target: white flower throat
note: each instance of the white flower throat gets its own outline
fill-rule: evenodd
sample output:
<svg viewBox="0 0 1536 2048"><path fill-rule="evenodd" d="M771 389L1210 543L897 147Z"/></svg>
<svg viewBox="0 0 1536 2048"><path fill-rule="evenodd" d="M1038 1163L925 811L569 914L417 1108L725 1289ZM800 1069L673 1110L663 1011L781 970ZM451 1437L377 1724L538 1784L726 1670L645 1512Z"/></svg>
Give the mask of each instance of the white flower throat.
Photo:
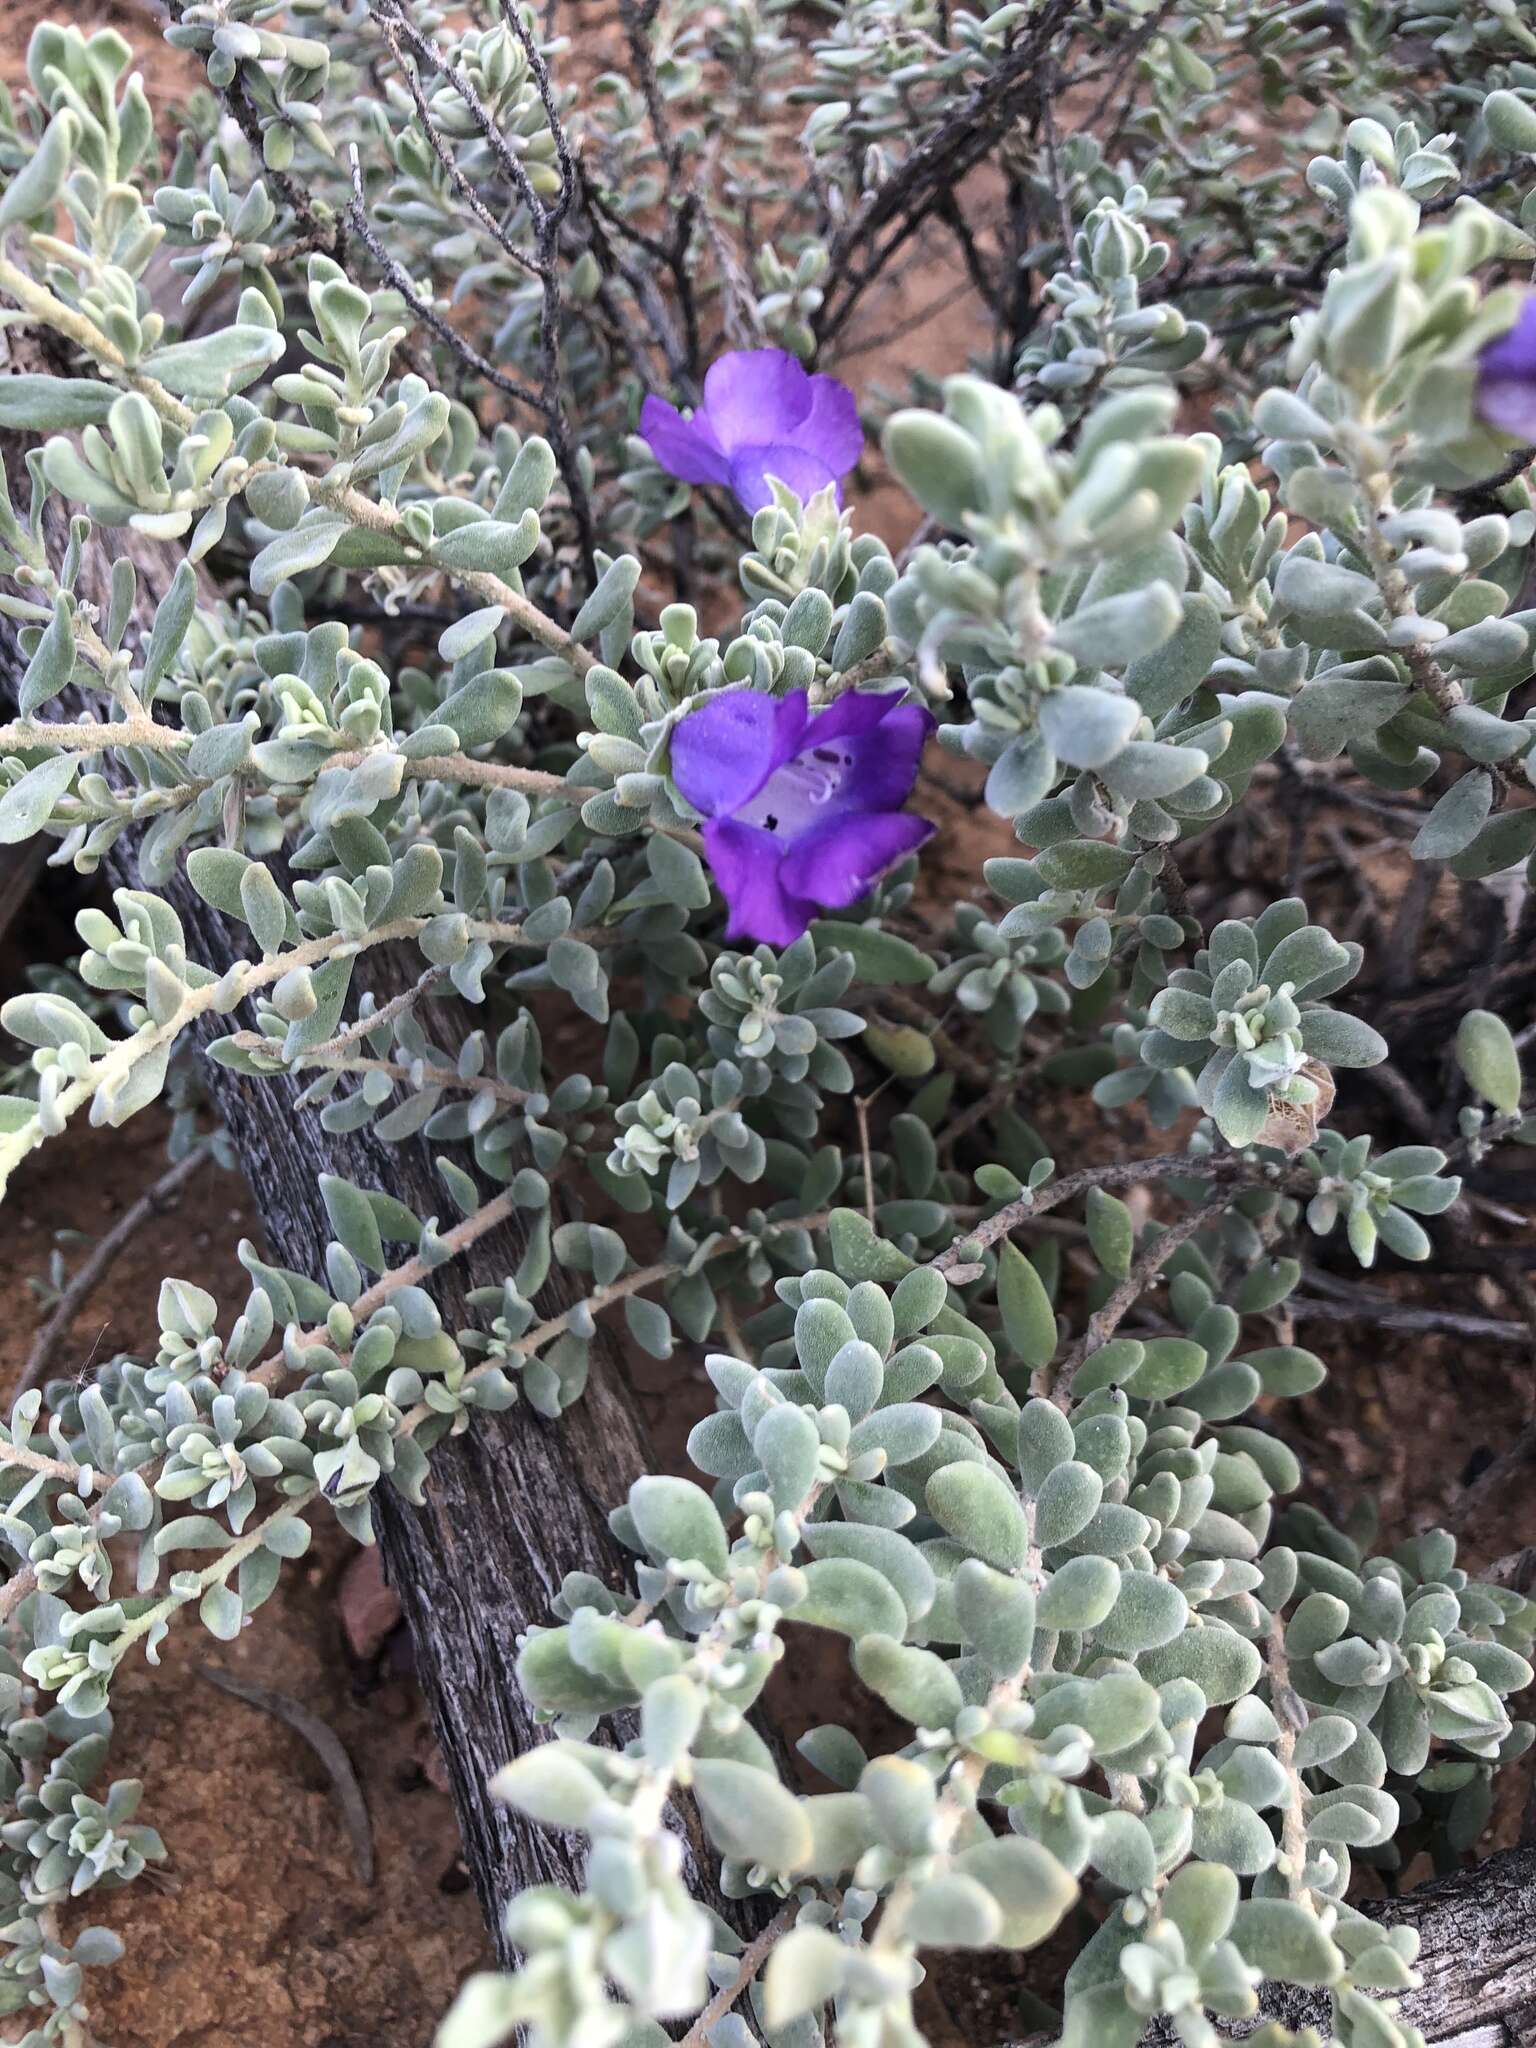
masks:
<svg viewBox="0 0 1536 2048"><path fill-rule="evenodd" d="M777 768L754 798L736 814L741 822L791 837L819 822L840 795L853 760L852 749L834 744L811 748Z"/></svg>

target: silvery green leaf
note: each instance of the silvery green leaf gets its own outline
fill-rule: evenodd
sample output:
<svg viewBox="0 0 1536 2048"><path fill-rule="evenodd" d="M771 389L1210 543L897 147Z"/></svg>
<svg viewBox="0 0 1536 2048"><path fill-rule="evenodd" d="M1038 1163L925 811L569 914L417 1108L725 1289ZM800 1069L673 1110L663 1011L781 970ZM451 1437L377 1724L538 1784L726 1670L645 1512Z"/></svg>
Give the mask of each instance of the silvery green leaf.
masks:
<svg viewBox="0 0 1536 2048"><path fill-rule="evenodd" d="M1078 1886L1052 1855L1037 1843L1014 1837L994 1839L965 1850L954 1860L953 1869L987 1889L1003 1915L998 1945L1013 1949L1030 1948L1047 1938L1077 1899Z"/></svg>
<svg viewBox="0 0 1536 2048"><path fill-rule="evenodd" d="M849 1440L850 1456L859 1457L873 1450L884 1451L887 1466L899 1467L925 1455L938 1440L944 1419L938 1409L922 1403L897 1403L875 1410L854 1427ZM829 1390L828 1399L836 1398Z"/></svg>
<svg viewBox="0 0 1536 2048"><path fill-rule="evenodd" d="M1129 1273L1135 1245L1135 1228L1129 1210L1123 1202L1102 1188L1096 1186L1089 1189L1084 1207L1090 1245L1101 1268L1113 1279L1124 1279Z"/></svg>
<svg viewBox="0 0 1536 2048"><path fill-rule="evenodd" d="M71 786L80 763L78 755L57 754L28 770L0 796L0 844L16 844L31 837L42 828L59 800Z"/></svg>
<svg viewBox="0 0 1536 2048"><path fill-rule="evenodd" d="M776 2031L840 1995L854 1952L827 1928L808 1923L793 1927L772 1947L763 1977L764 2009L768 2027Z"/></svg>
<svg viewBox="0 0 1536 2048"><path fill-rule="evenodd" d="M1038 1623L1053 1630L1084 1633L1096 1627L1111 1611L1119 1595L1121 1575L1117 1566L1108 1558L1086 1555L1067 1560L1049 1577L1037 1600Z"/></svg>
<svg viewBox="0 0 1536 2048"><path fill-rule="evenodd" d="M700 1758L694 1764L694 1789L710 1839L727 1855L783 1875L795 1871L809 1859L812 1848L811 1828L800 1802L772 1776L741 1763L721 1758Z"/></svg>
<svg viewBox="0 0 1536 2048"><path fill-rule="evenodd" d="M565 1829L583 1829L594 1807L606 1796L600 1780L561 1742L551 1742L532 1749L503 1768L491 1779L489 1789L494 1797L544 1825Z"/></svg>
<svg viewBox="0 0 1536 2048"><path fill-rule="evenodd" d="M44 704L60 693L69 684L75 665L74 606L68 599L62 599L54 606L53 615L27 665L18 690L18 706L23 717L29 718Z"/></svg>
<svg viewBox="0 0 1536 2048"><path fill-rule="evenodd" d="M768 1410L753 1432L753 1450L766 1475L776 1508L795 1509L809 1492L817 1474L820 1457L820 1438L811 1416L800 1408L782 1402Z"/></svg>
<svg viewBox="0 0 1536 2048"><path fill-rule="evenodd" d="M688 1480L654 1474L637 1480L629 1492L629 1508L637 1529L648 1546L660 1559L697 1560L716 1576L725 1572L729 1546L725 1528L708 1494ZM794 1410L775 1410L779 1412L800 1413Z"/></svg>
<svg viewBox="0 0 1536 2048"><path fill-rule="evenodd" d="M105 425L111 407L120 394L117 388L85 378L62 378L23 373L0 378L0 429L29 432L73 432L89 425Z"/></svg>
<svg viewBox="0 0 1536 2048"><path fill-rule="evenodd" d="M1221 1071L1207 1105L1218 1128L1229 1145L1239 1149L1256 1141L1264 1128L1269 1116L1269 1098L1266 1090L1254 1087L1249 1080L1245 1061L1234 1058Z"/></svg>
<svg viewBox="0 0 1536 2048"><path fill-rule="evenodd" d="M811 1830L812 1848L800 1874L831 1880L849 1873L876 1840L874 1817L869 1800L857 1791L810 1795L800 1802Z"/></svg>
<svg viewBox="0 0 1536 2048"><path fill-rule="evenodd" d="M943 1467L929 1478L926 1488L927 1506L942 1529L981 1559L1003 1571L1019 1571L1027 1561L1030 1548L1030 1526L1017 1496L996 1473L979 1464L957 1463Z"/></svg>
<svg viewBox="0 0 1536 2048"><path fill-rule="evenodd" d="M1269 1749L1244 1743L1238 1745L1222 1764L1217 1774L1227 1795L1261 1811L1278 1807L1286 1803L1290 1781L1286 1769Z"/></svg>
<svg viewBox="0 0 1536 2048"><path fill-rule="evenodd" d="M1254 1876L1270 1868L1276 1857L1276 1844L1268 1824L1253 1808L1230 1796L1217 1805L1199 1808L1194 1815L1194 1852L1207 1862L1220 1864L1242 1876Z"/></svg>
<svg viewBox="0 0 1536 2048"><path fill-rule="evenodd" d="M1189 1862L1174 1874L1164 1892L1163 1910L1182 1936L1186 1953L1192 1961L1199 1961L1230 1931L1240 1902L1239 1886L1233 1872L1218 1864Z"/></svg>
<svg viewBox="0 0 1536 2048"><path fill-rule="evenodd" d="M656 881L668 900L689 909L704 909L710 901L710 885L699 857L692 849L662 834L654 834L648 843L647 858Z"/></svg>
<svg viewBox="0 0 1536 2048"><path fill-rule="evenodd" d="M1032 1369L1043 1368L1054 1355L1058 1340L1055 1313L1035 1266L1013 1245L1005 1240L999 1251L997 1291L1005 1336L1013 1352Z"/></svg>
<svg viewBox="0 0 1536 2048"><path fill-rule="evenodd" d="M1205 1345L1181 1337L1156 1337L1147 1339L1141 1347L1142 1359L1118 1379L1126 1392L1139 1400L1173 1401L1200 1382L1210 1360Z"/></svg>
<svg viewBox="0 0 1536 2048"><path fill-rule="evenodd" d="M949 527L964 529L967 514L986 501L987 484L981 449L967 432L951 420L930 412L910 410L896 413L888 420L883 437L884 452L894 472L925 511Z"/></svg>
<svg viewBox="0 0 1536 2048"><path fill-rule="evenodd" d="M1133 1891L1149 1889L1156 1883L1157 1859L1152 1839L1145 1825L1133 1813L1112 1811L1098 1817L1093 1824L1090 1862L1118 1890Z"/></svg>
<svg viewBox="0 0 1536 2048"><path fill-rule="evenodd" d="M824 1401L842 1406L855 1423L867 1415L879 1397L884 1380L884 1366L881 1352L872 1345L855 1340L841 1348L828 1366L823 1393Z"/></svg>
<svg viewBox="0 0 1536 2048"><path fill-rule="evenodd" d="M1183 1628L1188 1618L1188 1605L1181 1591L1169 1581L1142 1570L1121 1573L1118 1594L1113 1610L1095 1627L1095 1646L1113 1655L1132 1657L1170 1642Z"/></svg>
<svg viewBox="0 0 1536 2048"><path fill-rule="evenodd" d="M962 1691L951 1667L931 1651L907 1646L885 1634L867 1634L858 1639L851 1657L856 1673L891 1709L918 1729L950 1728L963 1705Z"/></svg>
<svg viewBox="0 0 1536 2048"><path fill-rule="evenodd" d="M853 1556L830 1556L811 1560L803 1569L808 1596L793 1609L794 1622L832 1630L856 1640L873 1633L901 1639L907 1627L906 1609L899 1595L884 1574Z"/></svg>
<svg viewBox="0 0 1536 2048"><path fill-rule="evenodd" d="M1072 1541L1088 1526L1100 1504L1103 1493L1103 1478L1092 1468L1074 1458L1056 1466L1042 1484L1035 1505L1035 1535L1042 1548L1051 1548Z"/></svg>
<svg viewBox="0 0 1536 2048"><path fill-rule="evenodd" d="M626 1325L636 1341L649 1356L659 1359L671 1357L674 1346L672 1322L666 1311L657 1303L639 1295L631 1295L625 1299L624 1308Z"/></svg>
<svg viewBox="0 0 1536 2048"><path fill-rule="evenodd" d="M1011 739L990 769L985 788L985 800L990 808L1000 816L1011 817L1027 810L1047 795L1057 772L1056 757L1047 741L1037 733Z"/></svg>
<svg viewBox="0 0 1536 2048"><path fill-rule="evenodd" d="M1309 758L1328 759L1338 754L1350 741L1385 724L1410 699L1411 686L1399 680L1326 673L1305 684L1292 703L1292 723L1299 745Z"/></svg>
<svg viewBox="0 0 1536 2048"><path fill-rule="evenodd" d="M1206 773L1209 762L1207 754L1198 747L1173 745L1156 741L1131 741L1101 772L1101 780L1117 795L1132 801L1173 797Z"/></svg>
<svg viewBox="0 0 1536 2048"><path fill-rule="evenodd" d="M259 595L268 596L283 582L321 565L330 558L348 525L341 516L321 507L311 507L292 531L277 536L264 547L252 561L249 574L252 589Z"/></svg>
<svg viewBox="0 0 1536 2048"><path fill-rule="evenodd" d="M1304 1013L1301 1027L1302 1043L1308 1055L1332 1066L1365 1067L1376 1065L1387 1057L1389 1048L1382 1036L1362 1020L1340 1011L1317 1009Z"/></svg>
<svg viewBox="0 0 1536 2048"><path fill-rule="evenodd" d="M1100 841L1068 840L1046 847L1034 864L1040 877L1052 888L1097 889L1116 885L1124 881L1134 864L1134 855L1122 848Z"/></svg>
<svg viewBox="0 0 1536 2048"><path fill-rule="evenodd" d="M973 1558L962 1561L954 1575L953 1585L956 1613L967 1643L994 1679L1010 1678L1025 1670L1029 1661L1035 1633L1035 1598L1030 1586Z"/></svg>
<svg viewBox="0 0 1536 2048"><path fill-rule="evenodd" d="M1261 394L1254 407L1254 423L1260 433L1273 440L1331 444L1332 430L1327 419L1295 394L1278 387L1272 387Z"/></svg>
<svg viewBox="0 0 1536 2048"><path fill-rule="evenodd" d="M513 2034L521 2016L522 2002L513 1976L504 1973L480 1970L466 1977L436 2035L437 2048L494 2048Z"/></svg>
<svg viewBox="0 0 1536 2048"><path fill-rule="evenodd" d="M1037 1497L1051 1471L1074 1456L1075 1440L1068 1419L1054 1403L1036 1396L1026 1403L1020 1414L1018 1426L1018 1456L1023 1490L1027 1497Z"/></svg>
<svg viewBox="0 0 1536 2048"><path fill-rule="evenodd" d="M1536 154L1536 109L1512 91L1501 89L1488 94L1482 105L1482 115L1490 136L1499 149L1510 154Z"/></svg>
<svg viewBox="0 0 1536 2048"><path fill-rule="evenodd" d="M1264 958L1263 971L1266 982L1272 987L1289 982L1297 995L1306 995L1349 963L1349 953L1320 926L1303 925L1280 938Z"/></svg>
<svg viewBox="0 0 1536 2048"><path fill-rule="evenodd" d="M1314 525L1346 533L1360 519L1360 488L1345 470L1327 464L1314 464L1297 469L1285 480L1284 499L1287 506Z"/></svg>
<svg viewBox="0 0 1536 2048"><path fill-rule="evenodd" d="M936 1581L932 1565L915 1544L892 1529L847 1521L807 1523L803 1532L803 1543L813 1558L852 1557L868 1565L890 1582L904 1603L909 1621L919 1621L933 1605Z"/></svg>
<svg viewBox="0 0 1536 2048"><path fill-rule="evenodd" d="M1458 1026L1455 1043L1457 1062L1473 1090L1500 1113L1512 1114L1519 1108L1523 1085L1521 1062L1515 1040L1504 1020L1491 1011L1479 1009L1465 1013Z"/></svg>
<svg viewBox="0 0 1536 2048"><path fill-rule="evenodd" d="M1211 1706L1228 1706L1256 1686L1261 1668L1260 1654L1250 1642L1226 1629L1209 1625L1188 1631L1141 1658L1138 1667L1145 1680L1159 1687L1181 1677L1193 1680Z"/></svg>
<svg viewBox="0 0 1536 2048"><path fill-rule="evenodd" d="M1050 693L1040 704L1040 726L1056 757L1079 768L1099 768L1121 751L1142 714L1136 700L1091 686L1074 684Z"/></svg>
<svg viewBox="0 0 1536 2048"><path fill-rule="evenodd" d="M143 371L178 397L215 402L253 382L285 353L286 344L282 335L275 330L239 321L196 339L171 344L149 353L143 360Z"/></svg>
<svg viewBox="0 0 1536 2048"><path fill-rule="evenodd" d="M906 1923L909 1933L920 1946L940 1948L989 1948L997 1945L1003 1924L1001 1907L992 1892L974 1878L952 1869L930 1878L920 1886L907 1911Z"/></svg>
<svg viewBox="0 0 1536 2048"><path fill-rule="evenodd" d="M1451 872L1462 880L1479 880L1498 873L1527 858L1536 848L1536 806L1503 810L1490 818L1470 847L1451 860Z"/></svg>
<svg viewBox="0 0 1536 2048"><path fill-rule="evenodd" d="M1157 648L1141 652L1132 659L1125 673L1125 689L1146 715L1156 720L1190 695L1204 680L1219 656L1222 618L1211 598L1196 592L1181 596L1182 620L1175 632Z"/></svg>
<svg viewBox="0 0 1536 2048"><path fill-rule="evenodd" d="M515 672L494 668L485 670L450 694L435 711L434 720L453 729L460 747L471 750L502 737L516 721L522 706L522 687Z"/></svg>
<svg viewBox="0 0 1536 2048"><path fill-rule="evenodd" d="M1169 641L1183 620L1183 608L1175 592L1164 582L1154 582L1146 587L1086 605L1069 618L1055 623L1052 635L1054 645L1071 655L1084 669L1097 670L1122 666Z"/></svg>
<svg viewBox="0 0 1536 2048"><path fill-rule="evenodd" d="M505 607L491 604L465 614L445 629L438 639L438 652L445 662L454 663L471 654L493 639L505 617Z"/></svg>
<svg viewBox="0 0 1536 2048"><path fill-rule="evenodd" d="M529 509L516 523L504 523L492 518L470 520L433 539L431 559L452 573L488 573L505 579L514 576L537 549L542 534L537 513Z"/></svg>
<svg viewBox="0 0 1536 2048"><path fill-rule="evenodd" d="M11 176L0 202L0 233L43 215L52 213L69 172L71 162L81 134L78 116L65 106L52 116L39 143L18 172Z"/></svg>
<svg viewBox="0 0 1536 2048"><path fill-rule="evenodd" d="M1466 674L1491 675L1525 658L1529 641L1526 630L1512 619L1489 617L1435 642L1432 653L1436 662Z"/></svg>
<svg viewBox="0 0 1536 2048"><path fill-rule="evenodd" d="M815 929L818 947L844 951L852 955L859 980L874 986L926 984L935 970L935 962L906 939L871 924L856 925L826 918L818 919Z"/></svg>
<svg viewBox="0 0 1536 2048"><path fill-rule="evenodd" d="M1365 1785L1354 1784L1315 1796L1307 1802L1306 1821L1309 1842L1350 1847L1372 1847L1391 1838L1399 1823L1398 1803L1387 1794Z"/></svg>
<svg viewBox="0 0 1536 2048"><path fill-rule="evenodd" d="M243 1625L244 1611L242 1600L230 1587L222 1583L216 1583L205 1592L199 1605L199 1616L204 1626L220 1641L233 1641L239 1634Z"/></svg>
<svg viewBox="0 0 1536 2048"><path fill-rule="evenodd" d="M616 1681L586 1669L573 1657L570 1628L553 1628L530 1634L520 1649L516 1670L519 1685L532 1704L550 1714L602 1713L633 1702L636 1694L627 1682Z"/></svg>

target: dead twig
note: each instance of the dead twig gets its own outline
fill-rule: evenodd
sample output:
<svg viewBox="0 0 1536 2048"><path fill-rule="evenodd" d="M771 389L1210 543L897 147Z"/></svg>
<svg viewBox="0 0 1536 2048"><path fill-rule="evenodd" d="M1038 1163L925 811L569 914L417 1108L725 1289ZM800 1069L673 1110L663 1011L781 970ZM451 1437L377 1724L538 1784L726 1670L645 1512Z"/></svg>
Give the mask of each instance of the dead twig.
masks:
<svg viewBox="0 0 1536 2048"><path fill-rule="evenodd" d="M293 1697L237 1676L222 1668L204 1665L197 1666L197 1676L221 1691L276 1718L300 1736L316 1754L331 1781L353 1849L355 1869L365 1887L373 1884L375 1864L372 1828L362 1790L344 1746L329 1725Z"/></svg>
<svg viewBox="0 0 1536 2048"><path fill-rule="evenodd" d="M78 1312L141 1227L164 1209L213 1156L211 1143L203 1143L176 1162L124 1212L112 1229L101 1239L63 1291L53 1311L34 1341L13 1394L14 1399L42 1383L55 1349L72 1324Z"/></svg>

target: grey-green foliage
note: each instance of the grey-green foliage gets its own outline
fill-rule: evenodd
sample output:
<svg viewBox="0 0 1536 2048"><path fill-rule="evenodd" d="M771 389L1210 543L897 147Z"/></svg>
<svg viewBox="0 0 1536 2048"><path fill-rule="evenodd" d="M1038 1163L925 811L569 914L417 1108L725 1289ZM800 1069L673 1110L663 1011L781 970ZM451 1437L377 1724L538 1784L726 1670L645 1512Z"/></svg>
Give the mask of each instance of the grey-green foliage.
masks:
<svg viewBox="0 0 1536 2048"><path fill-rule="evenodd" d="M122 37L45 24L0 123L0 294L9 326L50 330L42 365L0 379L0 427L36 436L16 501L0 490L0 603L25 660L0 754L0 835L90 876L131 844L139 883L80 913L78 975L40 974L0 1012L21 1049L0 1097L0 1181L79 1112L114 1127L159 1099L192 1134L194 1029L250 1085L293 1074L327 1130L428 1149L442 1213L326 1175L331 1239L309 1274L239 1251L252 1285L230 1313L190 1275L161 1287L158 1347L21 1399L0 1434L0 1532L13 1558L0 1649L1 2005L29 2019L28 2048L80 2039L83 1970L118 1953L105 1928L62 1937L59 1902L133 1877L161 1848L126 1780L101 1789L114 1670L189 1608L219 1641L241 1633L325 1509L366 1542L377 1486L420 1502L435 1442L520 1399L554 1422L581 1395L602 1316L652 1356L703 1347L718 1403L689 1438L699 1482L650 1474L614 1512L634 1588L573 1568L521 1671L554 1739L511 1763L497 1790L533 1820L589 1836L587 1887L510 1903L517 1972L473 1978L442 2030L445 2048L478 2048L523 2026L535 2048L659 2043L737 1977L739 1942L684 1886L666 1801L696 1797L729 1895L773 1894L786 1929L715 2041L798 2047L912 2048L921 1955L1033 1947L1087 1894L1101 1923L1067 1977L1061 2048L1128 2048L1157 2013L1197 2048L1270 1977L1328 1989L1341 2048L1419 2048L1392 2001L1413 1983L1414 1941L1348 1905L1350 1870L1426 1840L1442 1863L1477 1840L1494 1771L1530 1738L1505 1703L1528 1682L1536 1610L1467 1576L1440 1533L1377 1557L1306 1509L1282 1411L1326 1373L1289 1327L1308 1234L1421 1260L1465 1164L1535 1134L1516 1035L1492 1007L1462 1018L1454 1146L1329 1124L1337 1079L1389 1050L1345 1001L1363 958L1289 898L1195 910L1180 863L1232 811L1323 789L1412 809L1411 855L1515 900L1536 876L1528 595L1536 500L1477 408L1477 352L1511 323L1536 217L1536 47L1516 10L1348 5L1342 34L1305 6L933 9L928 0L839 0L808 32L777 7L684 3L634 20L621 64L578 91L554 23L526 6L190 0L167 33L207 68L167 153ZM859 687L924 703L1019 845L939 908L910 859L787 947L727 945L698 815L671 777L677 725L723 692L828 701ZM777 343L824 370L926 213L936 163L949 230L988 309L969 363L884 418L884 452L924 523L899 550L868 530L861 480L745 513L664 473L634 430L645 391L695 402L714 346ZM785 1783L751 1716L770 1673L811 1627L845 1639L853 1678L911 1735L875 1755L857 1708L801 1745L817 1779ZM1020 1111L1022 1091L1090 1090L1108 1140L1074 1173ZM524 1248L446 1327L431 1275L509 1217ZM1124 77L1115 133L1054 133L1040 81ZM227 972L200 958L166 892L178 871L234 936ZM381 1006L358 962L402 948L414 985ZM124 528L177 558L150 590L110 536ZM1256 95L1277 135L1260 168L1227 115ZM419 1001L444 986L476 1014L452 1027ZM970 187L1008 199L977 241ZM1139 1115L1181 1146L1140 1160Z"/></svg>

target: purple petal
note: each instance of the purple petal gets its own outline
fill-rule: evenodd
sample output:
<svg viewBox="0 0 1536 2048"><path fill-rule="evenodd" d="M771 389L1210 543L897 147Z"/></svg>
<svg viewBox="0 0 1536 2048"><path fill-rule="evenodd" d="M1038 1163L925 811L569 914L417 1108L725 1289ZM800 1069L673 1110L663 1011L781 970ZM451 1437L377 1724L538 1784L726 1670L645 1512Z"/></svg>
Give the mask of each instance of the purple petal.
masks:
<svg viewBox="0 0 1536 2048"><path fill-rule="evenodd" d="M726 940L748 939L778 947L788 946L803 935L816 911L816 903L792 895L785 887L782 849L771 833L727 818L708 819L703 828L703 838L714 878L726 900L729 913L725 934Z"/></svg>
<svg viewBox="0 0 1536 2048"><path fill-rule="evenodd" d="M707 817L736 811L754 797L775 769L793 757L800 745L807 718L807 694L799 690L779 699L742 688L716 696L678 722L671 740L672 777L685 799Z"/></svg>
<svg viewBox="0 0 1536 2048"><path fill-rule="evenodd" d="M1479 413L1487 424L1526 443L1536 442L1536 373L1525 377L1484 375L1479 384L1477 403Z"/></svg>
<svg viewBox="0 0 1536 2048"><path fill-rule="evenodd" d="M811 378L797 359L781 349L767 349L730 352L716 359L704 377L705 410L721 448L729 455L746 446L796 438L795 432L812 408Z"/></svg>
<svg viewBox="0 0 1536 2048"><path fill-rule="evenodd" d="M1536 379L1536 293L1525 296L1513 326L1483 348L1478 359L1483 378L1494 381L1510 378Z"/></svg>
<svg viewBox="0 0 1536 2048"><path fill-rule="evenodd" d="M767 479L771 476L788 486L803 502L828 485L839 486L839 476L816 453L786 441L742 448L731 457L730 484L744 508L752 512L772 503L772 493ZM836 499L841 504L840 487Z"/></svg>
<svg viewBox="0 0 1536 2048"><path fill-rule="evenodd" d="M906 692L886 690L882 692L846 691L829 706L814 715L807 733L806 745L821 744L831 740L858 739L879 728L898 708Z"/></svg>
<svg viewBox="0 0 1536 2048"><path fill-rule="evenodd" d="M645 397L640 416L640 432L658 463L673 477L692 484L726 484L730 479L730 464L716 441L709 421L701 414L687 422L673 405L653 395Z"/></svg>
<svg viewBox="0 0 1536 2048"><path fill-rule="evenodd" d="M924 746L937 721L921 706L909 705L892 711L871 734L851 741L852 762L845 774L842 795L852 800L843 807L872 811L896 810L911 796Z"/></svg>
<svg viewBox="0 0 1536 2048"><path fill-rule="evenodd" d="M864 447L864 437L854 393L837 378L823 374L811 378L812 403L809 414L797 430L795 438L803 446L815 451L839 477L845 474L860 460Z"/></svg>
<svg viewBox="0 0 1536 2048"><path fill-rule="evenodd" d="M910 813L897 812L867 815L838 816L799 838L784 856L778 882L791 897L808 897L827 908L845 908L864 896L881 874L927 840L936 828L928 821Z"/></svg>

